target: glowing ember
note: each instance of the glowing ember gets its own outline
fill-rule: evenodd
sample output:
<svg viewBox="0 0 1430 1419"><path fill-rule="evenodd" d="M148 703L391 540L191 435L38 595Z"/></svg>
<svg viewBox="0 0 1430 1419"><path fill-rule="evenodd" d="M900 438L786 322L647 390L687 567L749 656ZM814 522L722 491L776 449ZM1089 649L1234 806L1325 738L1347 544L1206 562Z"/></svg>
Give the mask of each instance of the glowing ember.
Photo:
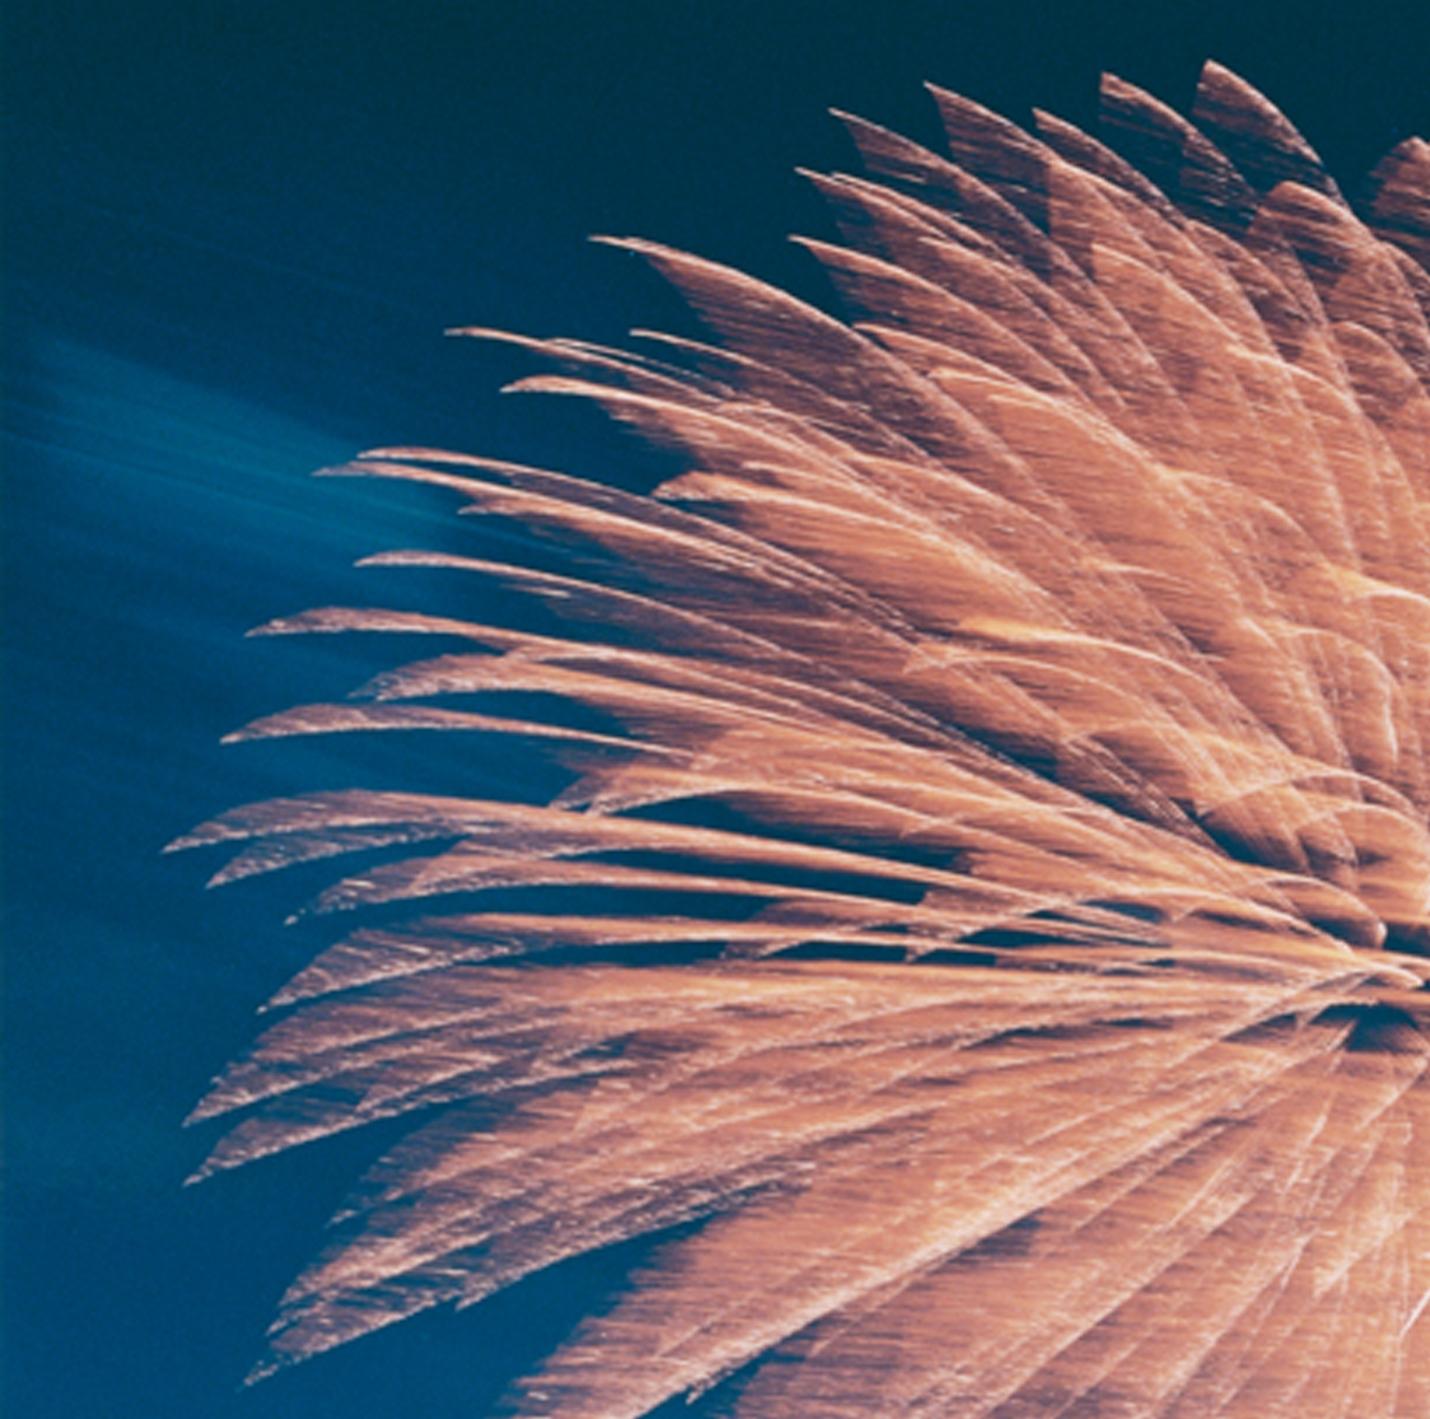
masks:
<svg viewBox="0 0 1430 1419"><path fill-rule="evenodd" d="M1109 78L1102 142L1039 113L1036 136L938 90L951 159L848 117L871 177L819 177L849 245L809 242L857 316L847 325L734 271L633 240L714 328L718 347L648 335L643 355L557 340L520 340L562 370L523 387L586 396L684 456L689 470L646 499L559 474L433 450L379 449L340 472L421 481L579 544L585 573L566 575L414 551L374 559L492 576L587 625L571 638L404 613L325 609L270 625L267 632L422 631L471 648L392 671L357 702L306 707L250 725L246 737L390 728L503 731L544 742L576 776L550 807L356 790L270 802L224 815L175 845L241 844L225 878L380 846L387 858L322 895L320 912L433 899L419 921L365 926L326 952L278 997L290 1010L217 1083L198 1116L248 1109L204 1171L419 1108L423 1120L360 1186L338 1241L286 1296L267 1370L446 1301L471 1301L566 1256L695 1220L513 1395L524 1414L632 1415L723 1382L733 1411L757 1416L1430 1414L1430 905L1430 145L1412 140L1387 157L1358 216L1288 121L1234 75L1208 65L1191 122ZM606 713L597 732L436 703L495 690L556 695ZM501 910L451 898L502 888Z"/></svg>

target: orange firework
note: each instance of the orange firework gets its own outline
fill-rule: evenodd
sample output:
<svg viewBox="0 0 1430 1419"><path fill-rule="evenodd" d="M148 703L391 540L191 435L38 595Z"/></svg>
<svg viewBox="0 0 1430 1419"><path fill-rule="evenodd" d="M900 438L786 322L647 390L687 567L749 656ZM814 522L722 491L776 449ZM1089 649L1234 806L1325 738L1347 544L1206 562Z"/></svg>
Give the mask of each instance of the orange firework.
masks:
<svg viewBox="0 0 1430 1419"><path fill-rule="evenodd" d="M571 574L413 550L371 559L493 577L586 627L568 636L410 613L322 609L270 624L265 632L428 632L454 650L383 675L351 703L302 707L249 725L239 738L417 727L542 739L574 778L549 806L392 792L317 793L226 813L175 845L241 844L217 881L375 847L387 856L323 893L316 912L390 908L327 950L277 997L286 1012L214 1086L197 1117L244 1110L204 1173L398 1114L414 1126L354 1193L340 1237L286 1295L265 1372L444 1302L469 1303L559 1260L637 1236L667 1234L609 1310L588 1319L510 1398L525 1415L637 1416L684 1392L751 1416L1426 1415L1430 1407L1430 380L1430 146L1414 139L1391 152L1354 210L1296 130L1257 91L1209 64L1188 121L1126 83L1106 80L1101 140L1039 112L1034 134L937 89L950 157L844 115L870 176L812 176L838 216L846 244L807 242L855 313L847 324L733 270L641 241L624 241L676 284L719 338L712 344L645 334L638 352L520 339L559 370L521 387L588 398L681 455L686 471L646 498L553 472L431 449L378 449L338 472L430 483L581 548ZM513 690L602 712L536 722L468 697Z"/></svg>

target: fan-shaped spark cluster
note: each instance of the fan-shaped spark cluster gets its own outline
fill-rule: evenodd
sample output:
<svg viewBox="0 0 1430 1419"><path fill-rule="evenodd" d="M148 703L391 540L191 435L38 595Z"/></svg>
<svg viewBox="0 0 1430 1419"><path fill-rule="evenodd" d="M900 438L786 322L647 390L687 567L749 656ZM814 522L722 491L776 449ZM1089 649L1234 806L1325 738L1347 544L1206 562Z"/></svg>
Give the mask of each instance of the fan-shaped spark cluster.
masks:
<svg viewBox="0 0 1430 1419"><path fill-rule="evenodd" d="M937 89L949 157L842 114L870 176L816 176L846 240L806 242L856 314L847 324L709 260L626 240L687 295L718 343L642 335L644 353L522 338L561 370L520 387L588 398L682 455L687 470L647 498L536 468L417 448L377 450L340 472L429 483L606 558L590 577L411 550L372 559L494 578L590 625L570 637L408 613L324 609L265 626L266 632L427 632L459 648L383 676L349 704L309 706L252 724L240 738L419 727L540 737L576 777L550 806L355 790L274 801L221 816L179 844L240 844L220 880L373 847L389 854L321 895L318 912L426 902L418 921L363 926L327 951L277 998L289 1011L217 1083L198 1116L245 1110L205 1172L396 1114L414 1127L356 1191L332 1246L284 1298L272 1364L299 1359L444 1301L470 1302L560 1259L681 1224L607 1312L588 1320L512 1398L524 1414L638 1415L685 1391L749 1415L1422 1415L1430 1413L1430 928L1430 146L1411 140L1389 154L1354 210L1283 115L1228 71L1208 65L1189 121L1122 81L1106 80L1102 139L1039 112L1033 134ZM603 731L507 717L514 690L601 710ZM496 888L523 909L479 909Z"/></svg>

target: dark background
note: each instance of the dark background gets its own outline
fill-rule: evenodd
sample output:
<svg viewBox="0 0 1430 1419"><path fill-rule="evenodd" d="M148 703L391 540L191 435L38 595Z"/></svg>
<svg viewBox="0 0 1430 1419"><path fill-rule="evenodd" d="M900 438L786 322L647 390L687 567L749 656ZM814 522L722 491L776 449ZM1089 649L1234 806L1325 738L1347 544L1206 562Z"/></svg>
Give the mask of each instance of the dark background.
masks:
<svg viewBox="0 0 1430 1419"><path fill-rule="evenodd" d="M1184 110L1205 57L1229 63L1278 100L1349 185L1388 147L1425 123L1425 8L1031 4L456 3L44 2L9 4L6 14L4 536L5 1395L7 1416L472 1416L487 1412L506 1375L541 1352L629 1258L597 1257L463 1314L432 1314L249 1390L239 1389L280 1291L317 1245L319 1227L380 1137L349 1138L181 1191L214 1135L179 1127L209 1076L253 1037L255 1005L312 953L314 941L279 924L306 884L276 881L202 895L209 862L158 855L163 843L212 812L279 791L393 782L530 795L543 787L534 771L476 740L218 747L219 734L260 713L346 691L403 647L240 639L259 620L314 604L400 604L485 613L468 586L349 566L363 552L406 544L490 550L494 534L448 518L445 500L394 486L309 481L307 471L375 443L446 444L630 482L651 477L654 461L582 409L495 393L524 366L513 351L442 339L443 327L464 322L611 341L633 323L691 330L681 308L635 259L584 242L591 232L645 235L731 263L824 302L823 284L785 234L828 231L818 203L791 170L850 162L831 104L935 142L928 78L1022 119L1033 103L1090 124L1099 70L1112 68Z"/></svg>

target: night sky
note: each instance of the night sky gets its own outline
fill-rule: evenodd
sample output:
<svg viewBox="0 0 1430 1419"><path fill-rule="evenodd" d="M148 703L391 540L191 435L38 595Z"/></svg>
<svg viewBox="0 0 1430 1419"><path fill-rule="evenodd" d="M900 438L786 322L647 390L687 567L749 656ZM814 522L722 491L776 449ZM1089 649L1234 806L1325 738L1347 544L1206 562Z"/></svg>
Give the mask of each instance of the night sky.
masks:
<svg viewBox="0 0 1430 1419"><path fill-rule="evenodd" d="M280 923L324 872L203 894L214 861L160 856L161 845L211 813L258 797L322 787L393 786L541 797L545 771L475 739L219 746L220 735L259 714L345 692L403 653L403 644L241 639L252 624L315 604L393 604L468 615L503 614L466 585L409 572L352 569L363 553L406 545L520 556L511 534L454 520L447 500L415 489L310 480L308 471L380 442L465 448L641 486L661 463L583 408L496 393L527 368L512 350L444 339L443 328L463 322L613 341L632 324L695 332L690 317L638 260L585 242L591 233L644 235L734 264L831 306L812 261L784 238L831 228L794 166L845 167L852 157L827 107L840 106L936 144L927 78L1022 120L1033 103L1090 125L1099 70L1111 69L1185 109L1202 59L1219 58L1280 102L1348 186L1399 139L1427 128L1425 4L1371 7L1018 4L491 3L353 4L16 0L6 14L4 536L5 1415L226 1419L482 1415L512 1371L540 1354L632 1259L630 1253L574 1263L471 1312L431 1314L247 1391L239 1387L282 1289L317 1248L321 1224L384 1138L365 1133L182 1190L216 1133L179 1126L211 1075L254 1036L254 1007L313 953L318 937Z"/></svg>

